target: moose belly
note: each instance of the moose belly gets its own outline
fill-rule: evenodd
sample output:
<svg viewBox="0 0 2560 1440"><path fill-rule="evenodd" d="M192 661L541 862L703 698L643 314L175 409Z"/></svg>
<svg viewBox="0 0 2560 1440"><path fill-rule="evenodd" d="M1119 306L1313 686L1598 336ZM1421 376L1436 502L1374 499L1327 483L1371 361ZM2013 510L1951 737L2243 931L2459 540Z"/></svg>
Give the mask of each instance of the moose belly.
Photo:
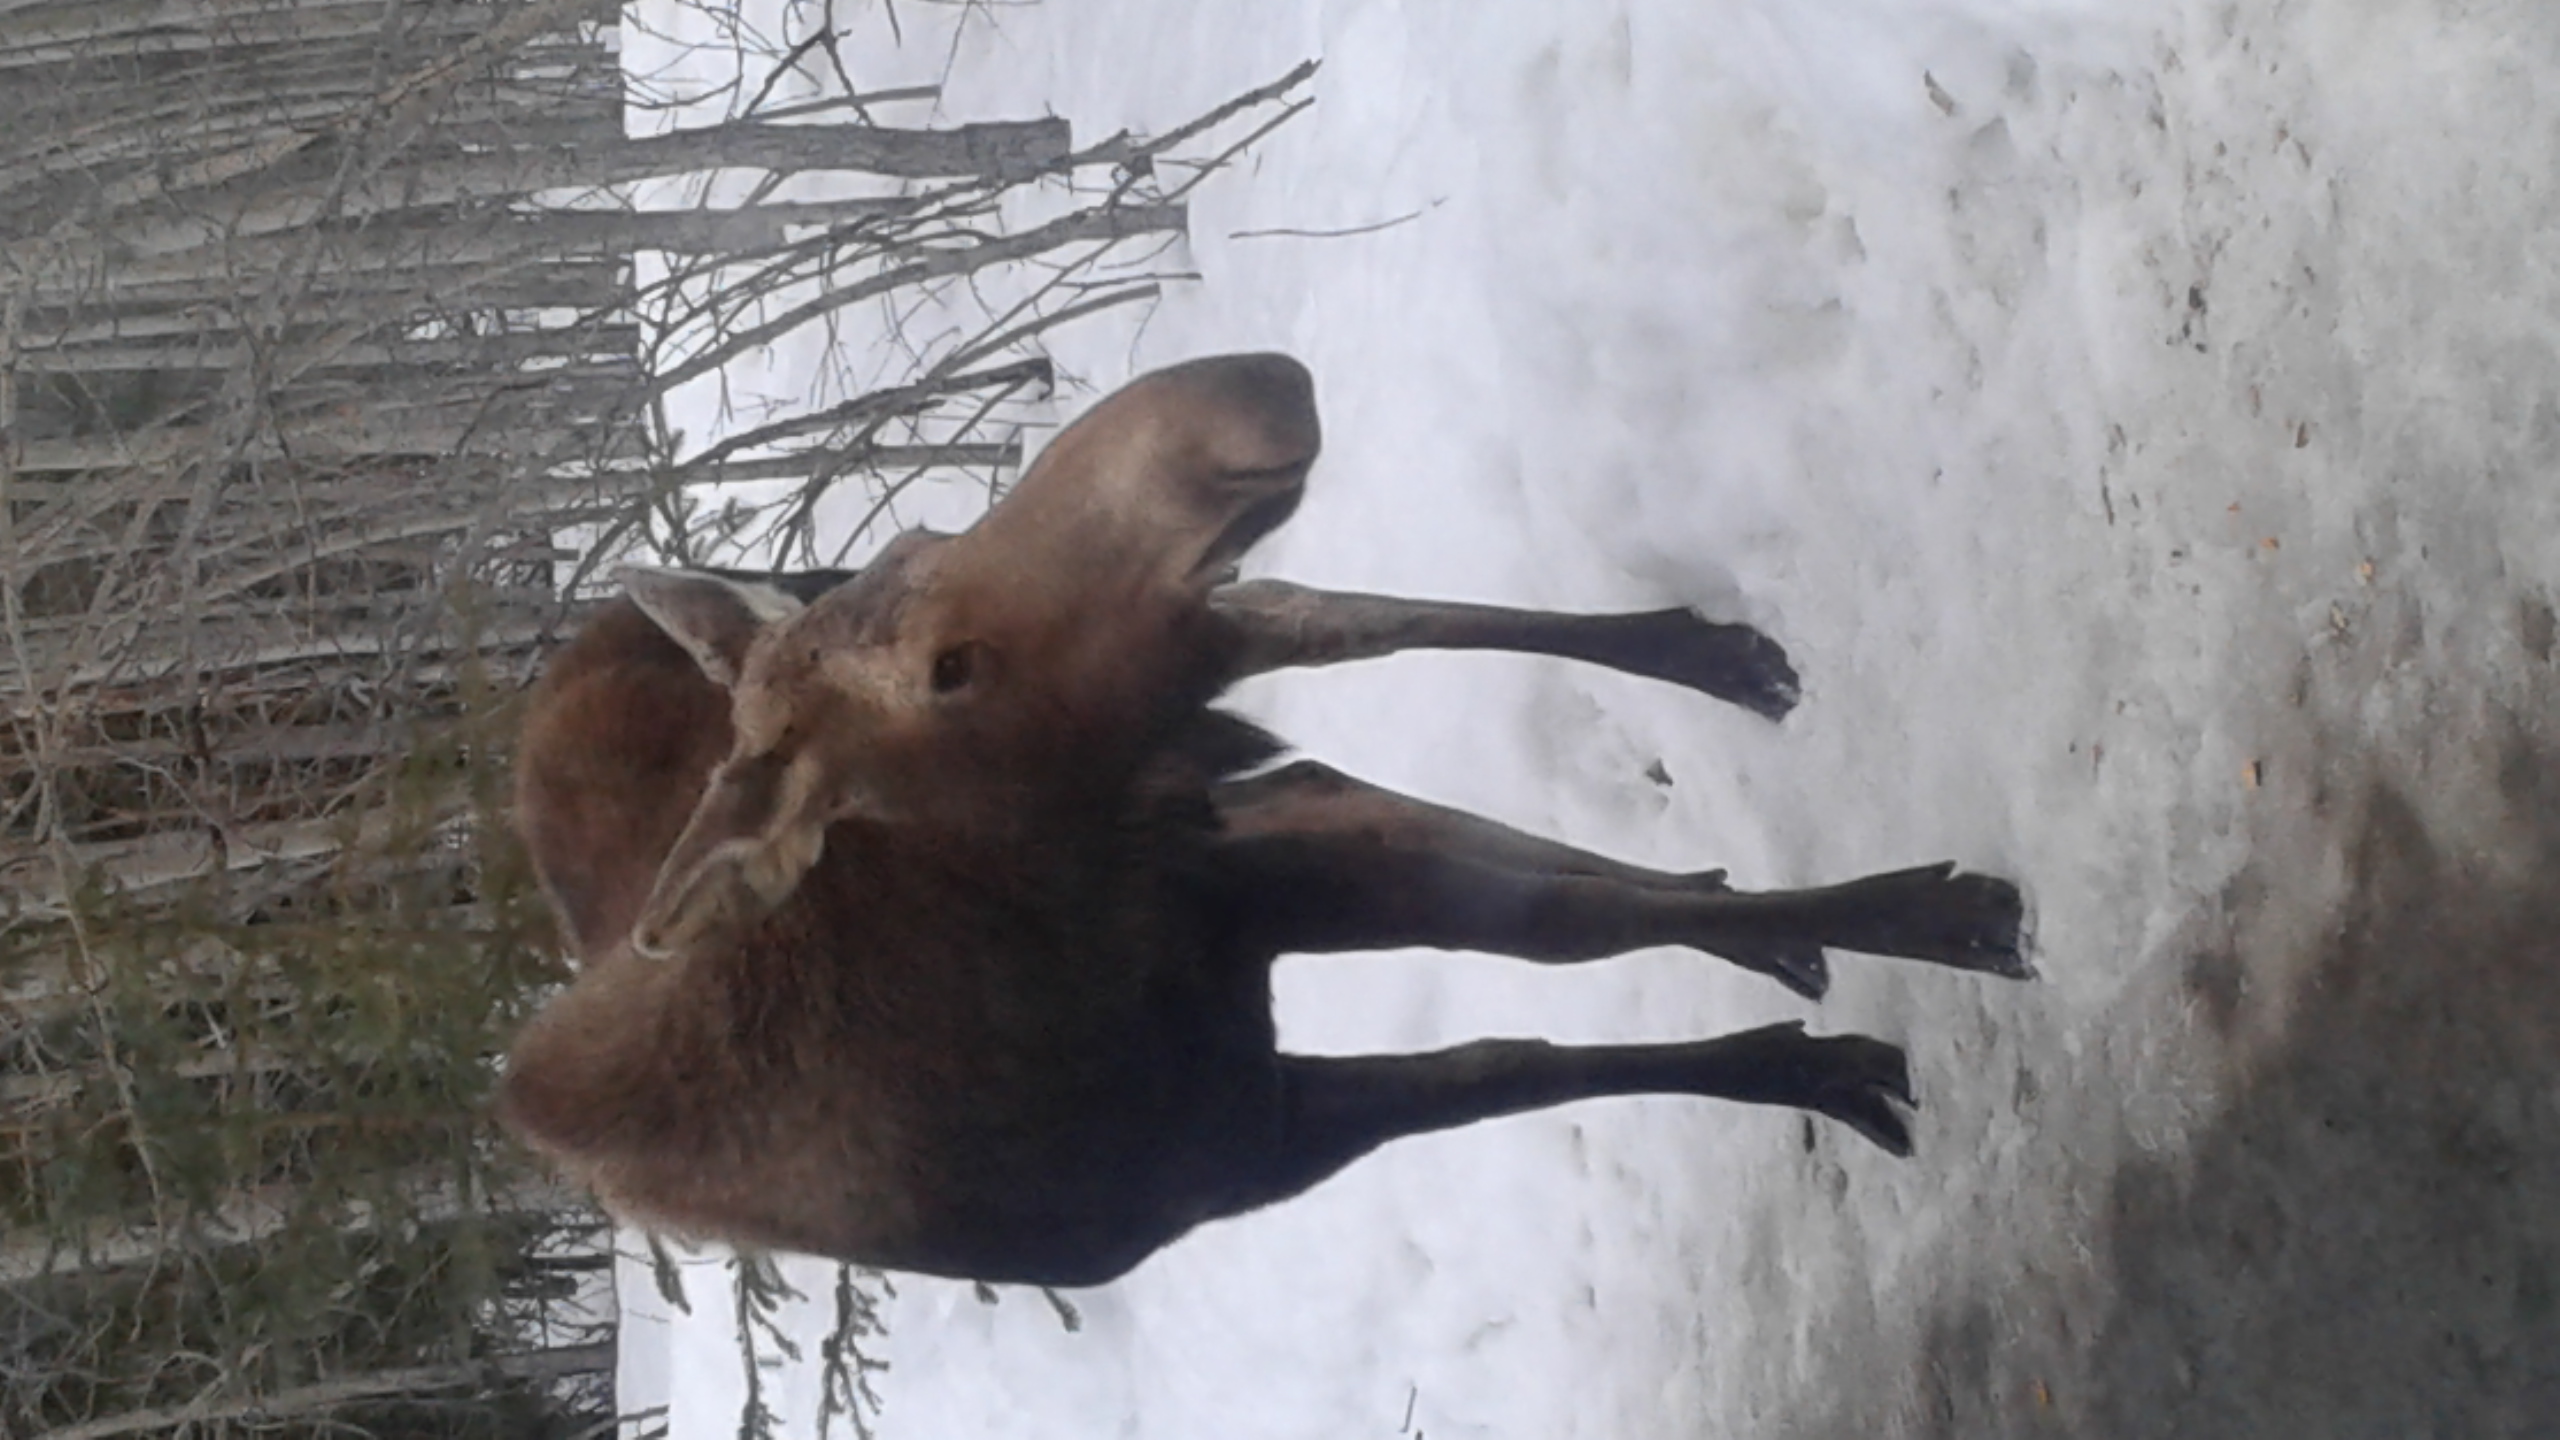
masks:
<svg viewBox="0 0 2560 1440"><path fill-rule="evenodd" d="M918 1271L994 1281L1084 1286L1110 1279L1221 1208L1234 1175L1252 1168L1280 1114L1267 992L1256 975L1224 987L1194 976L1077 1035L1050 1032L996 1049L975 1080L918 1100L904 1138L919 1186L912 1233L897 1259L876 1262Z"/></svg>
<svg viewBox="0 0 2560 1440"><path fill-rule="evenodd" d="M636 1217L658 1213L678 1227L901 1270L1001 1282L1083 1285L1110 1279L1210 1214L1219 1213L1234 1175L1252 1166L1279 1114L1267 980L1260 965L1227 965L1207 947L1148 948L1139 955L1047 952L1018 944L999 950L916 956L903 976L877 968L799 977L816 984L791 1005L775 1006L775 974L759 973L753 1022L729 1037L762 1061L734 1100L733 1149L686 1177L664 1172L625 1197Z"/></svg>

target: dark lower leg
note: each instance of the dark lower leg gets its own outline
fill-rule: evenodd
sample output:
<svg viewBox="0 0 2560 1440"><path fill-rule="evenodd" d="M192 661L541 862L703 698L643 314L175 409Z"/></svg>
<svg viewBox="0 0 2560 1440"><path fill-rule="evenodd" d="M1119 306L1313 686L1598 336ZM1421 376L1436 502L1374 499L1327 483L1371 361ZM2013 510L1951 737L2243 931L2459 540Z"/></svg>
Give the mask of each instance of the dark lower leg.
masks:
<svg viewBox="0 0 2560 1440"><path fill-rule="evenodd" d="M1439 887L1405 893L1403 899L1428 905L1436 892L1452 884L1471 894L1464 903L1490 908L1483 918L1507 925L1514 908L1506 891L1498 877L1511 876L1510 889L1561 876L1584 877L1628 889L1676 895L1725 889L1725 873L1720 868L1675 874L1626 864L1521 832L1506 825L1375 787L1314 761L1299 761L1262 775L1220 785L1214 793L1226 834L1239 840L1324 836L1356 852L1459 862L1481 868L1461 874L1426 865L1439 874ZM1828 966L1818 942L1727 938L1716 952L1816 1000L1828 990ZM1359 944L1327 945L1320 938L1328 916L1298 908L1293 893L1288 914L1277 917L1288 933L1272 936L1273 951L1363 947ZM1342 895L1348 909L1358 911L1364 903L1357 895Z"/></svg>
<svg viewBox="0 0 2560 1440"><path fill-rule="evenodd" d="M1368 783L1313 760L1298 760L1264 773L1219 784L1212 792L1225 834L1241 839L1279 835L1343 837L1409 853L1426 853L1525 873L1587 876L1638 887L1677 891L1722 888L1725 871L1665 872L1617 861L1465 812L1409 797Z"/></svg>
<svg viewBox="0 0 2560 1440"><path fill-rule="evenodd" d="M1286 1112L1276 1152L1248 1209L1301 1192L1388 1141L1589 1098L1643 1094L1685 1095L1794 1107L1840 1120L1893 1154L1910 1154L1910 1131L1894 1103L1913 1104L1906 1059L1898 1047L1864 1036L1811 1037L1791 1023L1703 1041L1676 1044L1568 1047L1531 1040L1485 1040L1430 1054L1339 1058L1281 1056Z"/></svg>
<svg viewBox="0 0 2560 1440"><path fill-rule="evenodd" d="M1685 609L1609 615L1570 615L1319 590L1267 579L1222 587L1211 596L1211 606L1235 627L1241 641L1237 675L1374 658L1407 649L1504 650L1582 661L1683 686L1777 719L1794 707L1799 682L1781 647L1749 626L1714 624Z"/></svg>
<svg viewBox="0 0 2560 1440"><path fill-rule="evenodd" d="M1822 946L1900 956L2003 975L2031 974L2020 952L2020 901L2008 883L1935 865L1813 890L1744 894L1725 889L1719 871L1677 876L1621 864L1358 782L1309 761L1221 788L1215 794L1227 832L1218 849L1248 943L1265 953L1318 953L1411 946L1483 950L1539 961L1572 963L1665 944L1710 950L1818 998L1827 982Z"/></svg>

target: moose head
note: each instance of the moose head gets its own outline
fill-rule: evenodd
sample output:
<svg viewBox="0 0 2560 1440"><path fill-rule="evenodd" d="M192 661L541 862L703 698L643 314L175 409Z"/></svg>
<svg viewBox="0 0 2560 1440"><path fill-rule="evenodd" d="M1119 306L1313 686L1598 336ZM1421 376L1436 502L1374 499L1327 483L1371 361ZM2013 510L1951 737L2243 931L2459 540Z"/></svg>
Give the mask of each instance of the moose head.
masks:
<svg viewBox="0 0 2560 1440"><path fill-rule="evenodd" d="M964 536L911 531L895 539L857 577L805 606L771 587L695 572L626 568L621 574L631 598L730 696L733 741L661 869L631 939L636 951L661 956L731 933L776 908L819 858L830 825L869 822L983 831L1015 828L1110 795L1163 726L1223 685L1227 661L1205 619L1207 592L1233 577L1235 557L1292 513L1320 443L1311 380L1298 363L1262 354L1162 370L1117 393L1056 437L1012 494Z"/></svg>

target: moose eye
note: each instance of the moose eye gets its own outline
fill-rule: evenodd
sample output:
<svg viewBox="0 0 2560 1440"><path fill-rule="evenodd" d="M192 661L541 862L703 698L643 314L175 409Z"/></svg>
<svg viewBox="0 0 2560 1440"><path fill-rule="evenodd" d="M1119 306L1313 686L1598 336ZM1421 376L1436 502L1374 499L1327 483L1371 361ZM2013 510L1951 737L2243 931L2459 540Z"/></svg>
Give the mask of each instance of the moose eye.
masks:
<svg viewBox="0 0 2560 1440"><path fill-rule="evenodd" d="M948 694L968 686L974 677L976 666L976 645L962 645L944 651L934 660L931 677L932 689L939 694Z"/></svg>

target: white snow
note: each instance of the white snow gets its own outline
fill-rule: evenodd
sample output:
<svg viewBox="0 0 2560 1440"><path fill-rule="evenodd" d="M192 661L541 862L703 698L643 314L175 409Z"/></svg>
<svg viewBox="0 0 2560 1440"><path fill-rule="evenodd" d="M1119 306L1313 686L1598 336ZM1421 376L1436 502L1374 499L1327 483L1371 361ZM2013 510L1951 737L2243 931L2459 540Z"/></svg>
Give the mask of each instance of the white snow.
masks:
<svg viewBox="0 0 2560 1440"><path fill-rule="evenodd" d="M1396 1145L1290 1205L1202 1230L1079 1306L1073 1335L1037 1295L900 1279L881 1427L886 1437L1681 1437L1779 1430L1864 1347L1895 1431L1923 1428L1910 1367L1936 1296L2044 1273L2066 1320L2098 1314L2105 1182L2132 1158L2175 1163L2261 1045L2282 1037L2294 974L2261 969L2235 1039L2198 1016L2184 967L2255 848L2290 834L2303 916L2345 884L2339 841L2316 825L2316 719L2383 747L2463 728L2542 683L2516 605L2560 583L2554 176L2560 176L2560 12L2531 4L1969 0L1054 0L1038 6L902 6L903 52L864 14L866 85L949 71L947 120L1062 113L1086 136L1166 126L1316 56L1318 105L1195 196L1186 283L1144 320L1062 334L1060 416L1140 369L1206 352L1287 349L1317 373L1328 443L1303 512L1255 555L1256 569L1318 584L1584 610L1689 603L1779 637L1807 677L1805 704L1781 727L1646 683L1526 658L1420 656L1257 684L1249 703L1308 752L1370 779L1622 857L1774 887L1948 857L2021 880L2038 912L2044 981L2028 987L1842 955L1821 1008L1704 957L1663 952L1567 970L1440 955L1283 962L1276 985L1286 1045L1321 1052L1423 1048L1485 1033L1604 1039L1695 1037L1791 1016L1908 1044L1927 1103L1910 1163L1789 1116L1672 1099L1594 1103ZM738 1356L716 1282L668 1338L675 1435L735 1433ZM2379 631L2416 624L2424 641L2342 698L2326 681ZM2465 770L2416 799L2427 821L2458 830L2491 792ZM774 1376L791 1432L808 1427L807 1367ZM796 1262L814 1356L828 1270ZM1407 217L1357 237L1232 237L1238 231L1359 227ZM634 1323L629 1394L656 1376ZM2469 709L2419 680L2474 676Z"/></svg>

